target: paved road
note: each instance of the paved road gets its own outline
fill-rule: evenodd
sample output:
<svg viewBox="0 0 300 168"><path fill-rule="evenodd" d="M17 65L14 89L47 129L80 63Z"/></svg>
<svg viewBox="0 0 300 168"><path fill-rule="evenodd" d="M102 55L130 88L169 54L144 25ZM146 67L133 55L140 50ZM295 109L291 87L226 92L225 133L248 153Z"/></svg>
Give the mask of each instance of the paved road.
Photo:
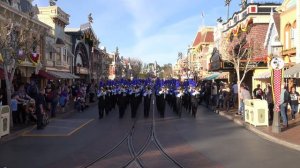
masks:
<svg viewBox="0 0 300 168"><path fill-rule="evenodd" d="M136 167L180 167L193 168L206 167L251 168L255 167L270 168L283 167L288 168L299 167L300 163L300 152L294 151L262 139L242 127L236 125L232 122L209 111L204 107L199 107L196 120L184 111L182 118L178 118L167 105L165 118L158 118L157 112L153 112L154 116L146 119L142 116L142 106L140 106L137 119L131 119L129 110L127 108L125 118L119 120L117 111L113 111L103 119L97 119L97 111L96 107L91 107L86 111L82 113L77 113L70 118L65 120L66 123L70 123L74 126L74 121L78 121L83 122L70 129L69 125L54 125L60 122L53 122L46 128L44 136L38 136L32 133L28 133L24 136L0 145L0 168L4 167L13 168L55 168L68 167L72 168L87 167L116 168L125 166L129 168ZM61 134L52 133L56 130Z"/></svg>

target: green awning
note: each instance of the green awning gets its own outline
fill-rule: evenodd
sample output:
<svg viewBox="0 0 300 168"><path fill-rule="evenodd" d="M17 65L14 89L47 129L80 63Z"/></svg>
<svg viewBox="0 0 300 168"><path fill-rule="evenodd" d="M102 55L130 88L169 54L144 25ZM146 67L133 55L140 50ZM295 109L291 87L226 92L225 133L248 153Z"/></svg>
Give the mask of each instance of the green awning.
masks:
<svg viewBox="0 0 300 168"><path fill-rule="evenodd" d="M221 73L217 73L213 74L203 79L204 80L213 80L217 78L220 74Z"/></svg>

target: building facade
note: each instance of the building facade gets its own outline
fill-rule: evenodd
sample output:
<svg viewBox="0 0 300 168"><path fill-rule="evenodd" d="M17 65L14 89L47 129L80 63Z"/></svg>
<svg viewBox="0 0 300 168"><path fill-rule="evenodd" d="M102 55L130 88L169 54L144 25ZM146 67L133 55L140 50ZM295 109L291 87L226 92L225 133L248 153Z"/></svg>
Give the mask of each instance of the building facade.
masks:
<svg viewBox="0 0 300 168"><path fill-rule="evenodd" d="M16 89L21 85L29 81L33 77L38 74L40 69L44 66L44 60L46 53L45 44L47 35L49 34L50 27L37 19L38 9L32 6L31 1L21 0L10 1L6 0L2 0L0 3L0 21L1 29L5 27L10 20L14 26L18 27L15 35L18 51L12 51L18 53L18 57L16 62L12 66L16 68L14 75L14 82ZM22 37L18 36L21 34L22 35L21 31L26 32ZM19 43L23 38L25 44L21 44ZM6 55L2 53L2 57L6 57ZM7 70L10 74L11 69ZM3 49L1 48L1 53ZM1 76L3 77L3 72Z"/></svg>
<svg viewBox="0 0 300 168"><path fill-rule="evenodd" d="M56 79L65 80L71 80L79 77L73 74L72 69L72 63L74 56L71 49L72 45L71 39L69 35L65 34L64 29L69 23L69 15L62 10L58 6L54 5L55 6L39 7L39 14L37 15L39 20L44 23L51 27L49 35L46 38L46 44L45 42L46 51L44 60L44 64L43 73L48 73Z"/></svg>
<svg viewBox="0 0 300 168"><path fill-rule="evenodd" d="M251 49L251 54L249 54L249 61L241 59L240 66L240 74L244 74L244 69L247 62L249 71L248 71L243 81L245 83L252 89L252 85L256 85L258 81L252 80L257 76L262 73L268 70L268 56L267 49L263 47L268 28L271 16L270 14L272 10L279 6L279 4L271 3L245 3L240 11L235 12L226 22L222 24L223 28L222 35L222 41L227 42L225 47L231 47L231 48L243 46L241 49L244 51L248 50L249 52ZM221 57L223 60L223 68L232 65L224 65L226 61L223 55L225 55L228 53L220 53ZM243 43L236 44L235 38L243 38ZM235 77L231 77L231 82L236 81L237 77L236 75ZM212 57L211 64L217 59ZM231 72L233 74L237 71L232 68ZM218 67L214 67L214 70L217 71ZM236 52L235 50L231 52Z"/></svg>
<svg viewBox="0 0 300 168"><path fill-rule="evenodd" d="M74 57L72 64L72 71L75 75L79 76L81 80L90 81L101 78L96 74L100 74L99 70L102 70L96 67L95 66L95 62L99 62L101 59L101 57L105 55L98 47L100 43L92 27L92 22L87 22L89 23L83 24L79 27L81 28L67 28L65 29L65 33L71 37L72 49L72 53Z"/></svg>

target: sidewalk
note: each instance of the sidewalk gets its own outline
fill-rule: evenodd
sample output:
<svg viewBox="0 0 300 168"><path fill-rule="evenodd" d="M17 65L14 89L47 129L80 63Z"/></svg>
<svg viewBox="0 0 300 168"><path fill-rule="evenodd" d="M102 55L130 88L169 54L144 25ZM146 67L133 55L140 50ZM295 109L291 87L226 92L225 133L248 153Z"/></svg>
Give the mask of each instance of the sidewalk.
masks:
<svg viewBox="0 0 300 168"><path fill-rule="evenodd" d="M297 115L295 120L289 120L289 127L286 129L282 129L282 132L277 134L272 132L272 126L266 127L267 126L256 127L247 123L244 122L241 118L241 116L236 116L235 114L237 111L237 109L232 109L227 112L228 111L219 111L219 115L223 116L233 121L239 125L243 126L247 129L255 133L261 137L272 142L279 144L292 149L300 151L300 121L299 114Z"/></svg>
<svg viewBox="0 0 300 168"><path fill-rule="evenodd" d="M34 127L36 127L36 124L32 125L23 125L12 128L11 127L10 134L4 136L0 138L0 144L2 144L9 141L14 139L20 136L25 132L29 131L30 130ZM64 112L61 112L57 111L56 116L56 118L60 119L64 119L69 117L76 112L75 108L74 107L74 102L72 101L70 101L65 108ZM94 102L92 103L88 103L89 106L92 106L96 103ZM51 123L51 117L50 119L50 125Z"/></svg>

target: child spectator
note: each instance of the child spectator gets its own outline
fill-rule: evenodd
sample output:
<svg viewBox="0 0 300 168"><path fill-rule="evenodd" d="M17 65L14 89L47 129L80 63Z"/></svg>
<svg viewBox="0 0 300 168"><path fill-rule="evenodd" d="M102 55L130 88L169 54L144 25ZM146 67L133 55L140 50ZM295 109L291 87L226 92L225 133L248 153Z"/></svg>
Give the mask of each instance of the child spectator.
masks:
<svg viewBox="0 0 300 168"><path fill-rule="evenodd" d="M11 103L10 107L12 111L13 123L14 124L19 124L20 122L18 107L18 102L17 98L18 100L18 96L17 94L13 94L11 99Z"/></svg>

